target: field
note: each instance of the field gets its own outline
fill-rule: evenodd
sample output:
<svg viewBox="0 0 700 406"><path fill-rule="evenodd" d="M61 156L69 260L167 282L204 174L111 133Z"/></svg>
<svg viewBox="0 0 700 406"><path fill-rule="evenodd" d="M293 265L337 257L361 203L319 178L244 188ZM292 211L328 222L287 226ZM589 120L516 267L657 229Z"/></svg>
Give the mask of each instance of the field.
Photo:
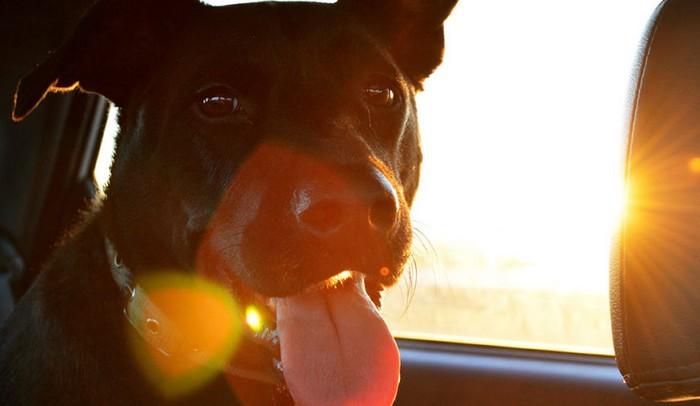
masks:
<svg viewBox="0 0 700 406"><path fill-rule="evenodd" d="M411 284L407 277L385 295L383 312L392 330L399 336L433 339L480 344L513 346L579 352L612 354L612 344L608 298L605 287L578 291L568 286L550 286L538 287L537 278L552 271L542 272L532 265L514 262L492 266L462 260L464 268L453 262L449 268L439 265L431 266L424 261L419 261L415 284Z"/></svg>

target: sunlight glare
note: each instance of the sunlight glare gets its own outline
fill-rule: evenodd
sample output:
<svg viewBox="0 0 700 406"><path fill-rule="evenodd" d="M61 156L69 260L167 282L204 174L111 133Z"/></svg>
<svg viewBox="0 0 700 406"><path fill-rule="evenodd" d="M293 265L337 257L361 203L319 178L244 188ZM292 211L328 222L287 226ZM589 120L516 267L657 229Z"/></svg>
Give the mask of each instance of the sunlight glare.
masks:
<svg viewBox="0 0 700 406"><path fill-rule="evenodd" d="M412 211L415 219L430 226L432 242L446 250L482 252L486 257L515 258L526 264L514 285L563 290L607 292L609 243L622 214L623 200L625 102L640 34L656 0L646 0L643 6L629 0L586 2L537 1L533 3L508 2L509 14L502 14L503 3L459 2L446 27L445 62L425 84L426 91L418 96L425 159L420 188ZM453 284L470 272L463 270L450 278ZM537 25L523 15L540 16ZM596 30L591 30L591 21L596 21ZM550 10L545 15L533 10Z"/></svg>
<svg viewBox="0 0 700 406"><path fill-rule="evenodd" d="M689 162L689 169L692 173L696 174L700 174L700 157L693 157Z"/></svg>
<svg viewBox="0 0 700 406"><path fill-rule="evenodd" d="M263 329L264 325L262 317L259 311L254 306L250 305L246 309L245 315L246 323L251 330L256 333L260 333Z"/></svg>

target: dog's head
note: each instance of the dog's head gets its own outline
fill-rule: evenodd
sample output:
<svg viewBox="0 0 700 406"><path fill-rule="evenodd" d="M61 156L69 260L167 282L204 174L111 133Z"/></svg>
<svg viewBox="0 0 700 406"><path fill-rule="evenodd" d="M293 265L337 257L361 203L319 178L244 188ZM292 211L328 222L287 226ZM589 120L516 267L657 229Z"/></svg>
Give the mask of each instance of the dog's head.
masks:
<svg viewBox="0 0 700 406"><path fill-rule="evenodd" d="M258 300L262 297L291 297L314 289L345 270L362 274L369 295L378 305L380 289L396 282L407 259L411 238L409 208L418 184L421 155L414 97L424 80L440 63L443 46L443 22L457 0L342 0L335 4L301 3L263 3L214 8L191 1L142 1L104 0L97 3L65 45L19 83L13 117L18 120L30 113L47 93L79 88L106 96L121 108L118 147L102 216L107 233L133 271L164 268L197 269L222 282L244 300Z"/></svg>

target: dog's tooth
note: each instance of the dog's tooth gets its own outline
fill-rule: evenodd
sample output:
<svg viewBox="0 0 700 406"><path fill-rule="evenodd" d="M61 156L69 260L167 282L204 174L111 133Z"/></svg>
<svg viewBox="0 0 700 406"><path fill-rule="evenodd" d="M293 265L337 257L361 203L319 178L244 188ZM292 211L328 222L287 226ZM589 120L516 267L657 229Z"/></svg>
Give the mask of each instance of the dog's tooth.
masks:
<svg viewBox="0 0 700 406"><path fill-rule="evenodd" d="M277 330L266 330L265 332L264 339L271 343L273 345L278 345L279 343L279 334Z"/></svg>
<svg viewBox="0 0 700 406"><path fill-rule="evenodd" d="M278 345L280 341L279 334L278 330L274 329L276 330L272 330L270 337L271 342L276 345Z"/></svg>
<svg viewBox="0 0 700 406"><path fill-rule="evenodd" d="M255 335L258 338L264 340L268 340L269 329L267 328L265 328L259 332L256 332Z"/></svg>
<svg viewBox="0 0 700 406"><path fill-rule="evenodd" d="M279 344L279 334L277 330L273 330L265 328L259 335L260 338L271 343L271 344L275 345Z"/></svg>
<svg viewBox="0 0 700 406"><path fill-rule="evenodd" d="M276 310L276 298L272 297L273 298L268 298L265 302L268 308L268 309L274 313Z"/></svg>

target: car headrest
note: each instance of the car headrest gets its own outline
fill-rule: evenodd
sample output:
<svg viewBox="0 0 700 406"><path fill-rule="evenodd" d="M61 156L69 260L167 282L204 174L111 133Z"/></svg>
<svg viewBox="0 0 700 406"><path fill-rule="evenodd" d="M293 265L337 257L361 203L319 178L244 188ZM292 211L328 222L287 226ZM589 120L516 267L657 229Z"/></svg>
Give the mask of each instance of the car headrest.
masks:
<svg viewBox="0 0 700 406"><path fill-rule="evenodd" d="M611 273L611 306L616 357L625 381L634 392L647 399L669 401L700 398L700 0L667 0L657 8L645 38L631 110L627 163L628 201L627 217L620 236L619 244L614 250Z"/></svg>

